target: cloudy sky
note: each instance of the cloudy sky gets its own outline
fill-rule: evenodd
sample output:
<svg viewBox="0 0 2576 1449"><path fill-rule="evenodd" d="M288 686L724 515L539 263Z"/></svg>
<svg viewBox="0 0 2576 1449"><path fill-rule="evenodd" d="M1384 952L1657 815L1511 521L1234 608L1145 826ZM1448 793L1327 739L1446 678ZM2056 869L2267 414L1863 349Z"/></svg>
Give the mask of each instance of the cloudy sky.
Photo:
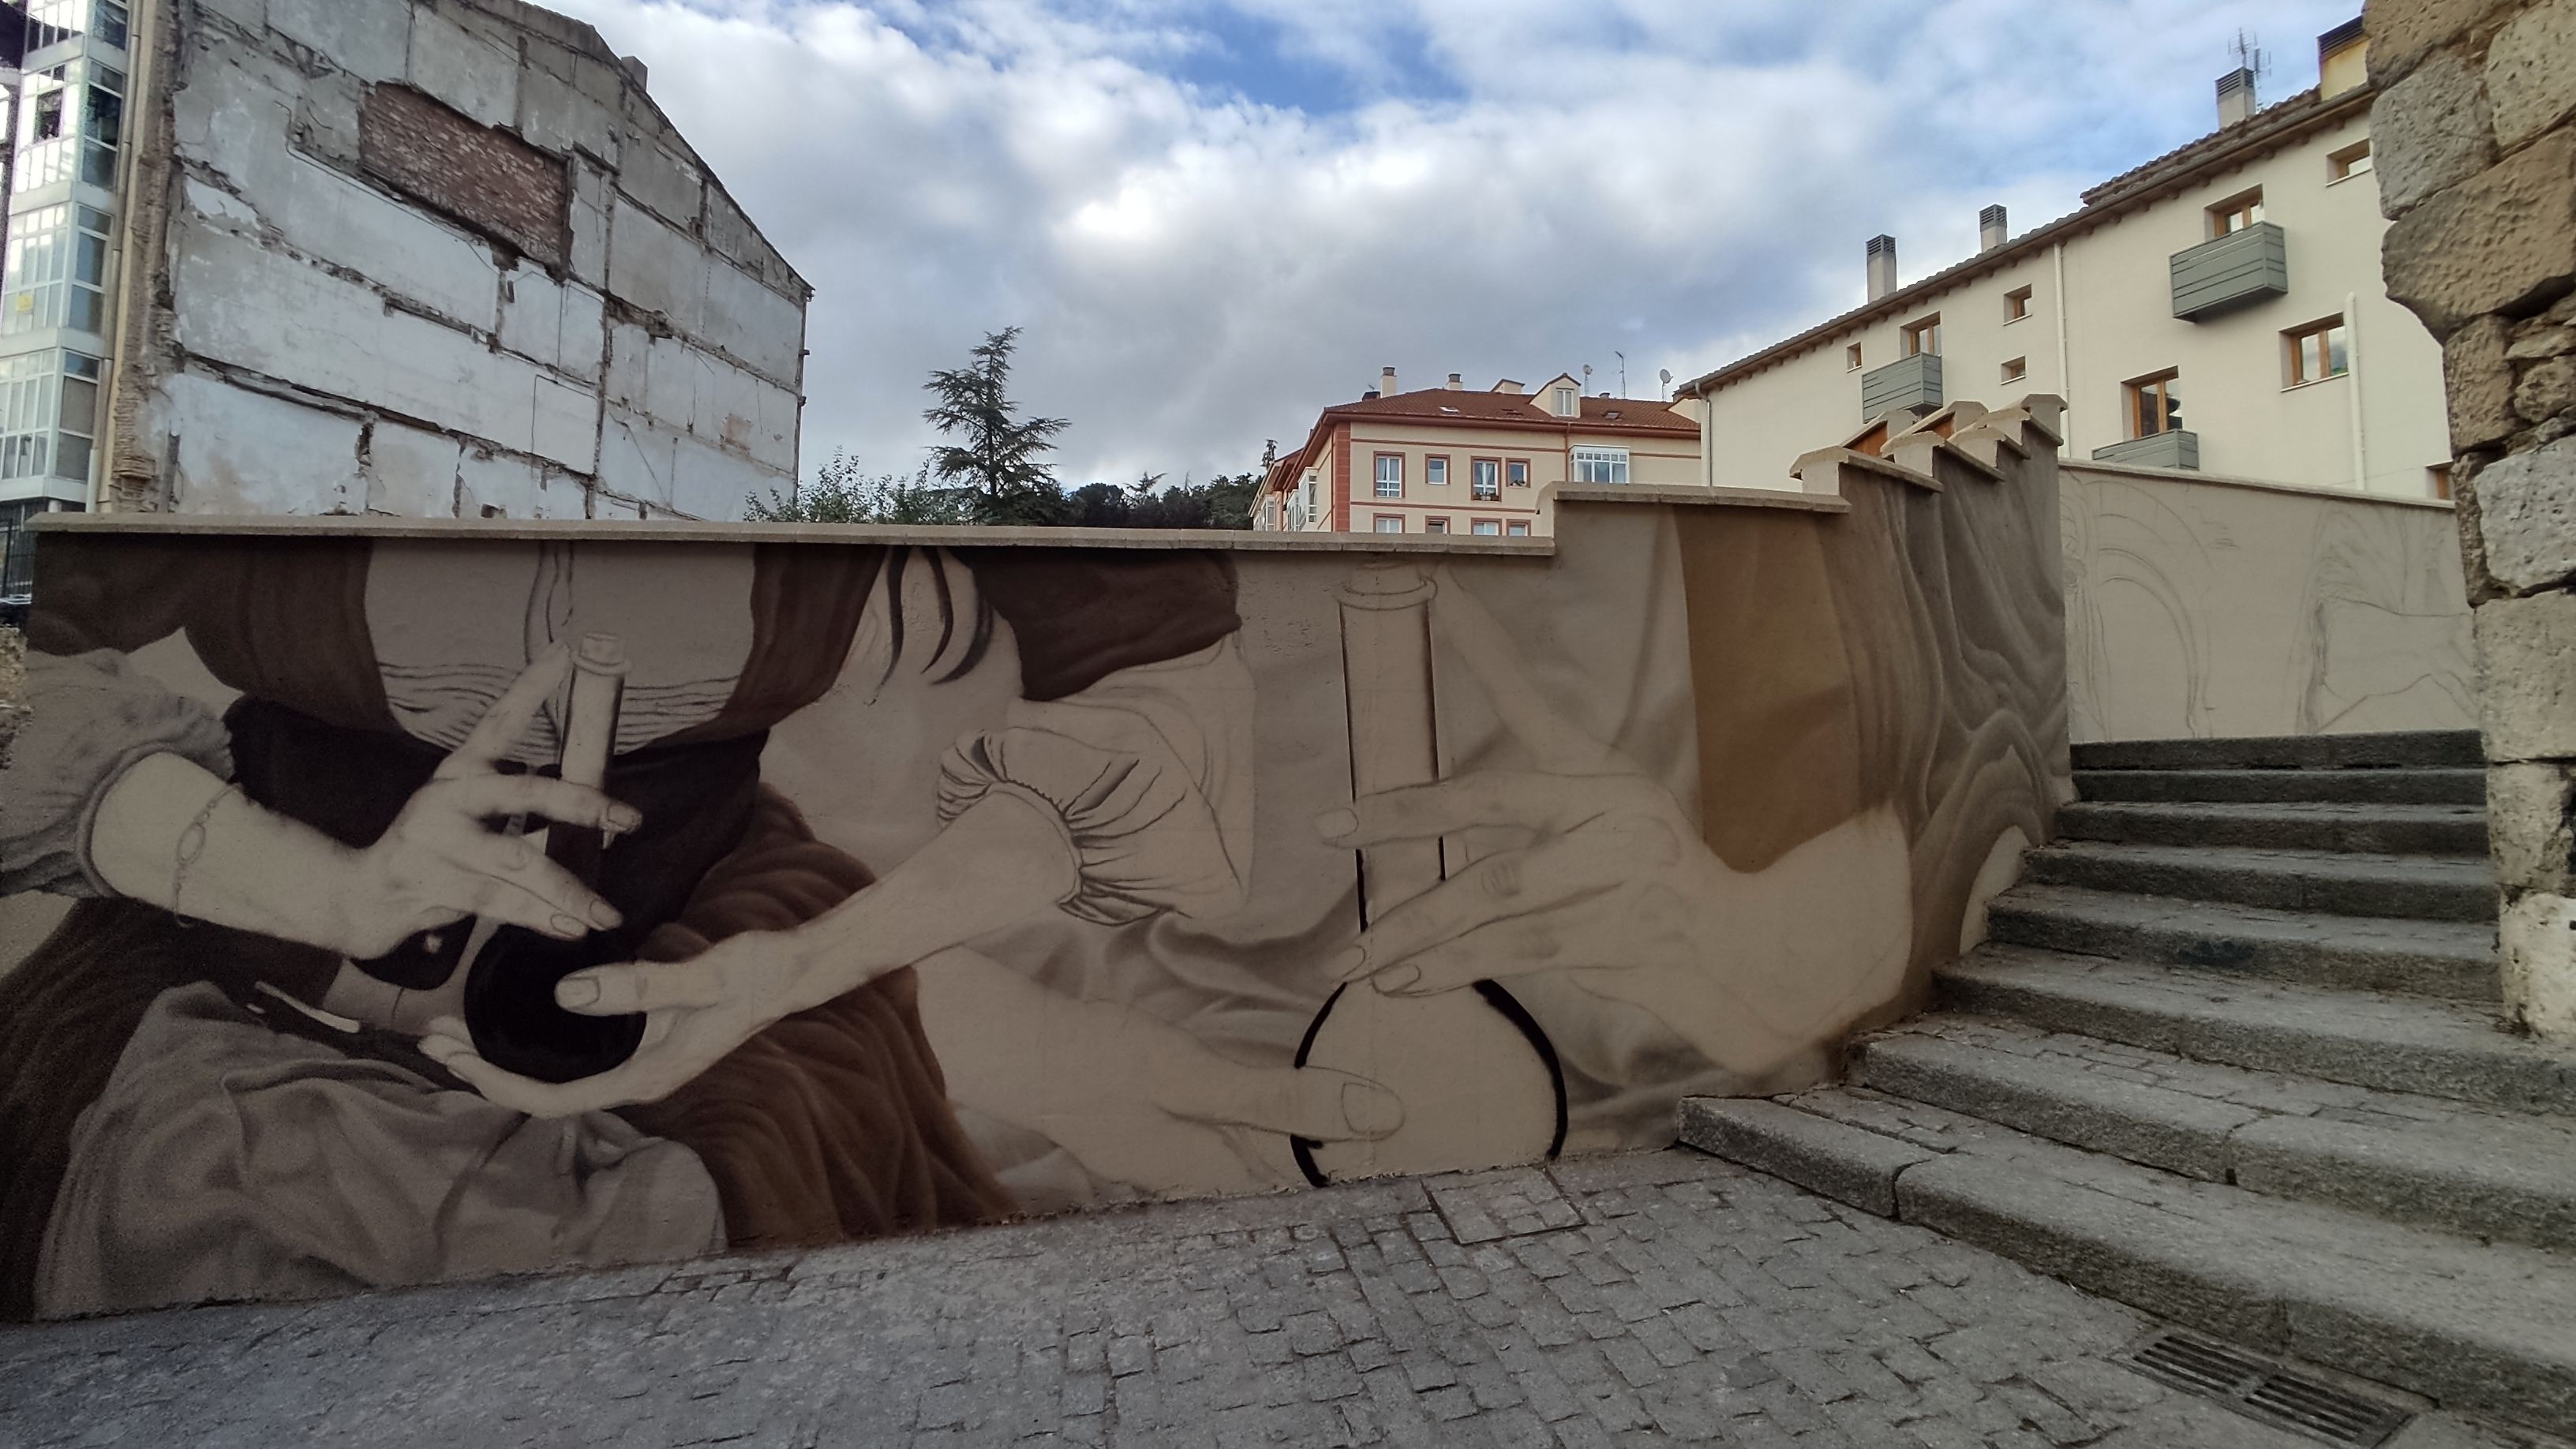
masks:
<svg viewBox="0 0 2576 1449"><path fill-rule="evenodd" d="M808 469L842 447L873 468L910 471L928 440L920 382L995 328L1025 328L1016 391L1024 408L1070 418L1058 469L1066 482L1238 471L1256 463L1266 437L1294 447L1323 405L1355 398L1392 364L1410 389L1459 370L1472 387L1593 366L1597 384L1651 397L1659 368L1691 377L1862 299L1862 240L1891 231L1908 281L1971 251L1980 205L2006 203L2018 232L2072 208L2082 188L2212 128L2214 83L2241 28L2273 54L2265 102L2315 83L2314 35L2358 13L2358 0L948 0L551 0L651 66L653 92L774 242L815 285L804 446Z"/></svg>

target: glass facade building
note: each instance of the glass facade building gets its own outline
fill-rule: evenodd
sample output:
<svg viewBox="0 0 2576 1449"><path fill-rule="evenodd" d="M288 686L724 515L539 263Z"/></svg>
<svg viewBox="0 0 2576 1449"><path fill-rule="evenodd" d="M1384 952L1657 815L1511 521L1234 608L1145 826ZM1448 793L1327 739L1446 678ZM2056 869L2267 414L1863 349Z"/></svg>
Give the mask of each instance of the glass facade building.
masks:
<svg viewBox="0 0 2576 1449"><path fill-rule="evenodd" d="M121 0L33 0L23 6L0 5L0 28L13 29L21 64L10 79L5 253L0 253L0 528L50 508L87 508L96 488L103 401L115 319L113 238L123 202L118 190L126 135L129 11Z"/></svg>

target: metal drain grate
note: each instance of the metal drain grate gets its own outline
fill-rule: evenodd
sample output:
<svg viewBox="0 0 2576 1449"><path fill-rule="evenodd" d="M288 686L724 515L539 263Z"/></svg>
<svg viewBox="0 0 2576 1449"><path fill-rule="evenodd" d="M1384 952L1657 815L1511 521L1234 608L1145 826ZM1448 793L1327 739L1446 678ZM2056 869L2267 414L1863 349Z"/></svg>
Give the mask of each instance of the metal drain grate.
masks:
<svg viewBox="0 0 2576 1449"><path fill-rule="evenodd" d="M2237 1350L2170 1333L2152 1339L2128 1357L2138 1371L2158 1381L2212 1399L2248 1417L2338 1445L2376 1449L2412 1418L2410 1411L2360 1397L2309 1379Z"/></svg>

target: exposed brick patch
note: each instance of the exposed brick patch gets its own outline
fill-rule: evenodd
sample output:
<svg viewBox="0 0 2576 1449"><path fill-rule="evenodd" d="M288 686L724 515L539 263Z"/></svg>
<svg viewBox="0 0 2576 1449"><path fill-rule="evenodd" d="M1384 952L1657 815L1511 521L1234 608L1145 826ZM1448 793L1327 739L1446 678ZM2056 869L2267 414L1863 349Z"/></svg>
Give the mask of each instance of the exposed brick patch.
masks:
<svg viewBox="0 0 2576 1449"><path fill-rule="evenodd" d="M361 115L361 160L366 169L429 205L514 246L538 261L561 266L568 254L570 180L565 163L503 131L487 127L409 87L380 84L369 93Z"/></svg>

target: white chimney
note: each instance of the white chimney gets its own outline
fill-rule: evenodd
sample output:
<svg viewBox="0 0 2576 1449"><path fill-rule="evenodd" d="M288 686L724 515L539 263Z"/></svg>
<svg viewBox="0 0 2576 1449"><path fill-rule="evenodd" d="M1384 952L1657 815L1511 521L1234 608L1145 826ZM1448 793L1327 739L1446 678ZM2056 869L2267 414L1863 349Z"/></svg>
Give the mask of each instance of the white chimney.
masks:
<svg viewBox="0 0 2576 1449"><path fill-rule="evenodd" d="M1980 213L1980 251L1988 251L2004 244L2008 237L2007 213L2003 204L1985 206Z"/></svg>
<svg viewBox="0 0 2576 1449"><path fill-rule="evenodd" d="M1868 299L1875 300L1895 290L1897 285L1896 239L1891 235L1882 234L1868 240L1866 247Z"/></svg>
<svg viewBox="0 0 2576 1449"><path fill-rule="evenodd" d="M1391 366L1382 367L1379 388L1381 396L1392 397L1398 393L1398 382L1396 369Z"/></svg>
<svg viewBox="0 0 2576 1449"><path fill-rule="evenodd" d="M1446 390L1463 390L1462 374L1456 372L1448 373L1445 385Z"/></svg>
<svg viewBox="0 0 2576 1449"><path fill-rule="evenodd" d="M2219 123L2222 128L2237 124L2250 118L2258 107L2255 85L2256 75L2250 68L2241 67L2217 79L2216 90Z"/></svg>

